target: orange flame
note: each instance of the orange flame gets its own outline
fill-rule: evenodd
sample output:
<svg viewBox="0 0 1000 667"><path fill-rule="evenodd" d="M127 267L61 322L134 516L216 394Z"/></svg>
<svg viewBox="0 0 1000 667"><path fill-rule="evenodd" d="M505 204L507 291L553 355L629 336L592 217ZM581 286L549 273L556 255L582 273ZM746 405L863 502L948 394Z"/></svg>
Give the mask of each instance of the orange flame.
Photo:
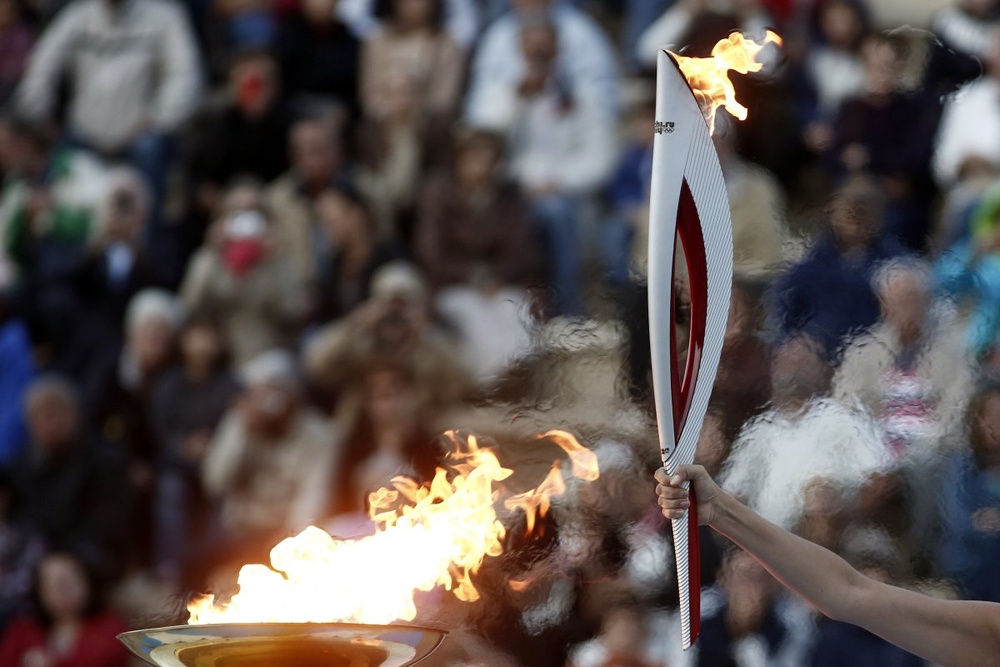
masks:
<svg viewBox="0 0 1000 667"><path fill-rule="evenodd" d="M355 540L340 540L313 526L275 546L270 553L271 567L255 563L242 567L238 579L239 591L227 601L218 601L211 594L195 599L188 606L190 624L280 622L346 622L385 624L397 620L413 620L417 612L413 594L440 586L469 602L480 597L471 579L487 556L500 556L505 529L497 517L494 506L501 493L493 487L514 472L502 466L492 451L480 447L473 436L464 441L451 431L447 435L458 446L449 456L449 470L438 469L432 483L420 485L407 478L394 478L391 488L382 488L370 495L371 515L377 526L374 535ZM553 496L564 492L565 485L556 462L540 487L506 500L508 508L526 510L529 527L535 525L536 515L547 512ZM586 479L597 478L596 457L571 435L560 431L545 435L570 455L574 473Z"/></svg>
<svg viewBox="0 0 1000 667"><path fill-rule="evenodd" d="M716 110L721 106L738 119L746 120L748 109L737 101L733 84L729 77L729 69L744 74L760 71L764 65L755 59L767 43L783 44L781 37L768 29L763 42L759 43L746 39L741 33L735 32L715 44L710 58L690 58L671 52L703 110L710 132L714 134Z"/></svg>

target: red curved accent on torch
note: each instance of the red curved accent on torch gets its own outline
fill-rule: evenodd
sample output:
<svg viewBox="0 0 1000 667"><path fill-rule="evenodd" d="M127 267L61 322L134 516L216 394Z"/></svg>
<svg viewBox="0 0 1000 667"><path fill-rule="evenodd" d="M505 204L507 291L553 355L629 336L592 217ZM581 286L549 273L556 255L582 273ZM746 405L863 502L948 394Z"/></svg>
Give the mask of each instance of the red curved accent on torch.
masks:
<svg viewBox="0 0 1000 667"><path fill-rule="evenodd" d="M670 350L674 424L675 437L679 439L687 419L695 385L697 381L705 342L707 320L708 278L707 272L708 268L704 238L696 205L686 179L682 184L677 215L677 232L683 248L688 272L691 304L689 345L683 378L680 373L676 347ZM691 643L695 642L700 632L700 553L695 492L693 486L690 490L692 502L688 515L689 580L691 632Z"/></svg>

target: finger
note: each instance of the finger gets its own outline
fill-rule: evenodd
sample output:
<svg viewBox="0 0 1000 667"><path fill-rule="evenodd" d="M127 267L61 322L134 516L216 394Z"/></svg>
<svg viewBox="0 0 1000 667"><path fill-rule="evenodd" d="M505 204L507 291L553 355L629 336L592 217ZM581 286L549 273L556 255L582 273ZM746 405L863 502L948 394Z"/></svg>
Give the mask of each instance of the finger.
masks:
<svg viewBox="0 0 1000 667"><path fill-rule="evenodd" d="M657 498L657 502L660 507L666 509L685 509L690 507L691 505L690 499L686 498L661 498Z"/></svg>
<svg viewBox="0 0 1000 667"><path fill-rule="evenodd" d="M667 485L669 481L669 476L664 468L660 468L655 471L654 477L656 481L663 485Z"/></svg>
<svg viewBox="0 0 1000 667"><path fill-rule="evenodd" d="M669 499L682 499L688 497L688 490L684 488L660 485L657 485L656 489L656 493L659 497Z"/></svg>
<svg viewBox="0 0 1000 667"><path fill-rule="evenodd" d="M686 509L663 509L662 512L663 516L671 520L679 520L684 518L686 514Z"/></svg>

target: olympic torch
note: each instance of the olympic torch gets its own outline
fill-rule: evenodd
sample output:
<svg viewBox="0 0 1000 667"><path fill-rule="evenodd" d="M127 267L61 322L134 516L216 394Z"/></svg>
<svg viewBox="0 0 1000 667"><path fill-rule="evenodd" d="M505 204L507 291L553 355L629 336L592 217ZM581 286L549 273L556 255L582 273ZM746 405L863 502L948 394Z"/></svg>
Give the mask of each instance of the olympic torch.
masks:
<svg viewBox="0 0 1000 667"><path fill-rule="evenodd" d="M730 69L744 73L762 68L754 59L761 47L735 32L714 48L712 58L701 59L680 57L663 50L658 55L651 197L649 217L648 288L652 374L662 463L670 475L679 465L692 463L720 359L728 314L733 268L733 245L729 202L720 162L711 137L716 109L722 105L742 119L747 110L736 103L728 73ZM672 521L679 591L683 649L689 649L699 634L700 604L700 574L696 504L694 497L687 518ZM680 240L689 278L691 321L686 361L682 370L674 336L675 241ZM768 32L766 41L781 42L776 34Z"/></svg>

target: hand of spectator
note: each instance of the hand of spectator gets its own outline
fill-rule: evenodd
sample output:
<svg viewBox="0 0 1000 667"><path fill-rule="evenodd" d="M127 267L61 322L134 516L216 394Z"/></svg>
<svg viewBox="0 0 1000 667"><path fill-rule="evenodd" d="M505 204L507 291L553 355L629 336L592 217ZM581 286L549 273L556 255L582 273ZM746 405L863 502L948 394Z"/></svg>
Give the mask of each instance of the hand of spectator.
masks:
<svg viewBox="0 0 1000 667"><path fill-rule="evenodd" d="M845 148L841 154L841 160L843 165L850 171L859 171L865 168L869 163L870 157L867 149L859 143L852 143Z"/></svg>
<svg viewBox="0 0 1000 667"><path fill-rule="evenodd" d="M39 647L35 647L26 652L22 660L22 667L54 667L55 661L46 649Z"/></svg>
<svg viewBox="0 0 1000 667"><path fill-rule="evenodd" d="M678 467L673 476L668 477L666 470L662 468L656 471L655 478L657 482L656 491L659 505L664 516L669 519L679 519L684 517L691 504L688 490L682 486L688 480L694 487L698 503L697 512L700 525L711 525L715 519L717 503L722 494L721 490L701 465L683 465Z"/></svg>
<svg viewBox="0 0 1000 667"><path fill-rule="evenodd" d="M371 330L374 326L388 311L388 306L387 302L376 299L370 299L355 308L348 317L349 326L359 331L364 331Z"/></svg>

